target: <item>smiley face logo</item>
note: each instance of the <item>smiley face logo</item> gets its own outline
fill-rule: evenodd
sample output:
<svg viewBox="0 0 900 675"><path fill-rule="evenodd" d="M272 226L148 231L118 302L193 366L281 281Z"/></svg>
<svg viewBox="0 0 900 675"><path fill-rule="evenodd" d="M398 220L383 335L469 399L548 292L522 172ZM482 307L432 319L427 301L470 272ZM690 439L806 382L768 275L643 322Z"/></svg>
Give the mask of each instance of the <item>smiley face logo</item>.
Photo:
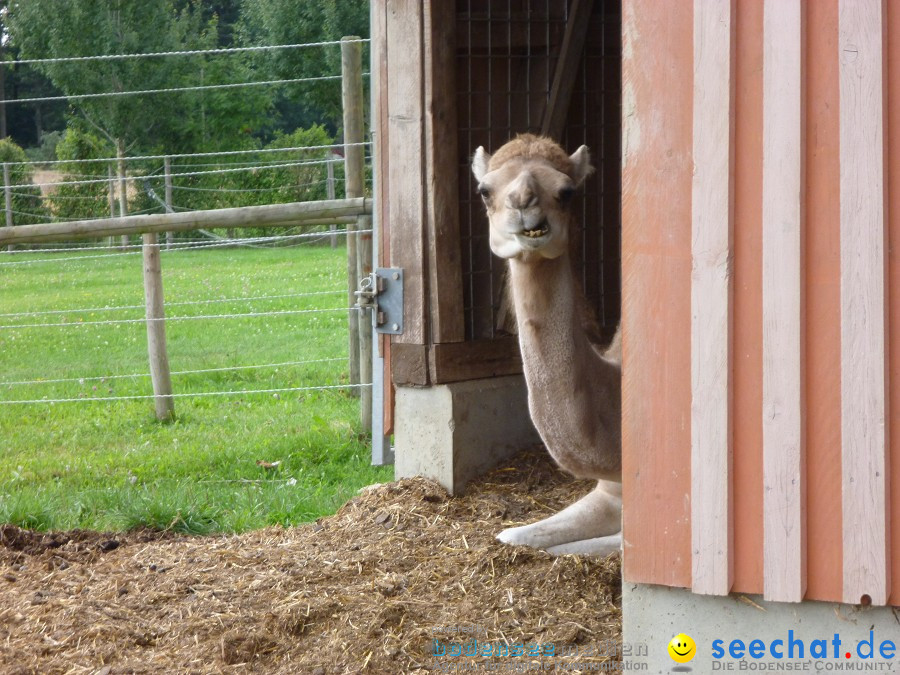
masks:
<svg viewBox="0 0 900 675"><path fill-rule="evenodd" d="M690 661L694 658L696 651L696 645L693 639L688 635L681 633L672 638L668 644L668 652L670 656L675 662L682 663L686 663Z"/></svg>

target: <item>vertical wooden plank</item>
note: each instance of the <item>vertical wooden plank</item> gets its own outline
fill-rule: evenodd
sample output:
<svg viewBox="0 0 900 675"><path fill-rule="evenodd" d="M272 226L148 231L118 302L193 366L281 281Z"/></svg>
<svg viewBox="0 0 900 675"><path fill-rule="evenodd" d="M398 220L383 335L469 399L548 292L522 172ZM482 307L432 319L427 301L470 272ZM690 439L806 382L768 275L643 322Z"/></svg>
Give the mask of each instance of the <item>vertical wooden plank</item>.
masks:
<svg viewBox="0 0 900 675"><path fill-rule="evenodd" d="M404 303L404 333L393 337L393 344L424 345L427 333L425 303L427 290L426 210L425 160L423 90L423 4L417 0L387 0L387 40L390 55L387 60L388 132L388 173L390 240L390 258L393 266L403 267L405 274ZM399 371L420 374L420 380L409 384L428 384L426 350L394 350L392 357L395 378ZM416 363L397 364L397 359L416 360Z"/></svg>
<svg viewBox="0 0 900 675"><path fill-rule="evenodd" d="M733 24L734 6L732 0L695 0L693 16L693 140L691 322L691 493L692 589L695 593L725 595L730 591L733 579L732 417L731 413L732 393L732 296L733 170Z"/></svg>
<svg viewBox="0 0 900 675"><path fill-rule="evenodd" d="M733 421L734 577L733 592L761 594L763 590L763 516L762 423L762 114L763 5L757 0L737 0L735 19L735 43L734 250L733 365Z"/></svg>
<svg viewBox="0 0 900 675"><path fill-rule="evenodd" d="M653 0L623 0L623 171L622 175L623 383L623 413L624 577L625 581L687 587L691 585L690 461L691 457L690 417L691 347L690 343L692 75L693 60L692 11L684 11L691 5Z"/></svg>
<svg viewBox="0 0 900 675"><path fill-rule="evenodd" d="M800 602L806 589L805 442L803 319L803 164L804 158L803 77L803 12L801 0L766 0L764 5L763 50L763 251L762 255L763 323L764 596L770 600Z"/></svg>
<svg viewBox="0 0 900 675"><path fill-rule="evenodd" d="M888 207L889 241L900 242L900 82L900 6L896 2L887 4L887 63L888 83L893 77L893 84L887 88L888 131ZM891 534L891 579L900 579L900 454L900 425L892 424L890 430L891 457L889 474L892 495L890 520ZM897 420L900 415L900 331L892 331L890 345L890 417ZM890 310L889 325L900 326L900 247L895 243L889 250L889 288L898 290L889 293ZM893 583L889 600L892 605L900 605L900 584Z"/></svg>
<svg viewBox="0 0 900 675"><path fill-rule="evenodd" d="M838 0L818 0L805 5L807 51L806 70L806 222L810 224L805 230L806 396L806 458L807 485L816 487L807 491L807 550L816 554L807 556L807 599L837 601L842 600L842 524L841 489L840 368L840 230L839 175Z"/></svg>
<svg viewBox="0 0 900 675"><path fill-rule="evenodd" d="M886 305L886 272L884 86L884 3L880 0L840 0L839 11L841 287L841 409L843 486L843 601L858 603L864 594L876 605L886 604L890 586L887 558L889 548L887 474L888 430L886 372L887 338Z"/></svg>
<svg viewBox="0 0 900 675"><path fill-rule="evenodd" d="M388 151L389 115L387 89L388 64L387 23L387 0L373 0L371 12L371 40L370 49L372 81L372 118L374 189L377 234L378 262L380 266L390 266L390 237L388 171ZM378 339L379 354L383 360L382 387L383 404L382 429L385 435L392 433L394 392L391 370L390 336L380 335Z"/></svg>
<svg viewBox="0 0 900 675"><path fill-rule="evenodd" d="M429 257L429 301L431 320L430 341L434 343L459 342L465 340L459 217L458 155L457 136L455 48L456 40L456 0L424 0L425 48L424 96L426 109L425 126L428 249Z"/></svg>

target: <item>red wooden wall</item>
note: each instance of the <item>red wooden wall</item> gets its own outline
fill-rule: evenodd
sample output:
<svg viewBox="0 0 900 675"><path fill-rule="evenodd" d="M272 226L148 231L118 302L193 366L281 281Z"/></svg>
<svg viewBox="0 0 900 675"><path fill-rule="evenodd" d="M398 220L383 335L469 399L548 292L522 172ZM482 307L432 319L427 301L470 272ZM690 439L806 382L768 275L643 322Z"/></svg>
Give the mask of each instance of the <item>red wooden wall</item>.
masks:
<svg viewBox="0 0 900 675"><path fill-rule="evenodd" d="M623 100L622 251L624 344L623 423L626 581L688 587L699 593L761 593L775 601L821 600L900 605L900 546L900 431L889 423L900 406L900 290L900 251L887 245L900 231L900 5L879 0L695 0L623 0Z"/></svg>

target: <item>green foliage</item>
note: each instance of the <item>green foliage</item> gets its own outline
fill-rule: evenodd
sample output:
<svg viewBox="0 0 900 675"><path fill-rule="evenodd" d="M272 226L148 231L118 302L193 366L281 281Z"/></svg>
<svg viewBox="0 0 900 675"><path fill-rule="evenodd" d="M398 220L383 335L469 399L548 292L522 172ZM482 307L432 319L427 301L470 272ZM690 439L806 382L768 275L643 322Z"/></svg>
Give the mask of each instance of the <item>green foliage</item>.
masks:
<svg viewBox="0 0 900 675"><path fill-rule="evenodd" d="M330 154L331 150L304 151L300 150L287 150L283 152L238 155L216 158L214 162L203 162L203 158L188 158L183 162L173 165L173 187L175 204L179 207L194 209L208 209L325 199L327 169L325 163L319 163ZM309 129L298 129L290 134L279 135L263 149L271 149L331 145L334 141L323 126L317 125ZM178 173L186 173L240 169L258 164L254 169L195 176L178 177ZM295 163L298 166L278 166Z"/></svg>
<svg viewBox="0 0 900 675"><path fill-rule="evenodd" d="M369 0L306 0L286 2L282 0L242 0L242 17L239 32L243 44L299 44L338 40L345 36L369 37ZM308 126L314 122L324 123L334 131L341 127L342 115L340 79L316 83L302 83L279 88L276 99L276 107L288 126ZM341 58L340 45L330 47L280 50L259 54L255 58L258 68L268 70L285 79L341 74ZM368 48L363 53L364 71L368 69Z"/></svg>
<svg viewBox="0 0 900 675"><path fill-rule="evenodd" d="M25 153L30 161L37 162L52 163L56 158L56 147L65 135L65 131L52 131L41 134L38 145L30 148L25 148Z"/></svg>
<svg viewBox="0 0 900 675"><path fill-rule="evenodd" d="M33 171L31 165L21 164L29 160L23 150L9 138L0 140L0 164L10 162L9 169L11 192L11 204L13 212L13 225L20 225L36 223L46 221L48 214L43 204L40 190L37 186L31 185L33 181ZM0 224L5 226L5 219Z"/></svg>
<svg viewBox="0 0 900 675"><path fill-rule="evenodd" d="M217 17L204 18L200 0L182 4L178 12L171 0L138 3L127 0L20 0L11 4L7 17L11 42L20 49L22 58L152 52L217 47L218 34ZM110 143L120 143L132 155L176 146L184 152L220 147L222 143L234 147L234 138L252 133L262 126L270 103L267 91L251 87L236 95L233 89L72 100L73 109ZM89 93L186 87L254 80L247 58L239 55L170 57L39 64L38 69L66 94L72 96Z"/></svg>

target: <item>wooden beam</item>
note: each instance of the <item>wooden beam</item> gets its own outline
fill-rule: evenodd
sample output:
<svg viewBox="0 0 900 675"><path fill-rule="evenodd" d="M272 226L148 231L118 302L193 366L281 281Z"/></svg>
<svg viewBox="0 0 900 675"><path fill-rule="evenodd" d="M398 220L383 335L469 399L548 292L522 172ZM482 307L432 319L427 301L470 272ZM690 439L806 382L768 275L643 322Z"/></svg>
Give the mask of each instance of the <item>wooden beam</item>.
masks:
<svg viewBox="0 0 900 675"><path fill-rule="evenodd" d="M693 49L691 40L693 4L644 0L622 0L622 288L623 374L622 386L623 512L623 580L629 582L691 587L691 454L690 421L691 371L690 317Z"/></svg>
<svg viewBox="0 0 900 675"><path fill-rule="evenodd" d="M694 40L692 230L691 317L691 479L692 589L695 593L725 595L730 591L733 579L732 410L732 358L733 122L734 0L694 0Z"/></svg>
<svg viewBox="0 0 900 675"><path fill-rule="evenodd" d="M735 25L735 49L734 242L733 375L733 448L732 485L734 497L734 581L732 592L761 594L763 590L763 528L762 353L762 148L763 111L762 102L763 73L760 67L763 57L763 4L752 0L736 2Z"/></svg>
<svg viewBox="0 0 900 675"><path fill-rule="evenodd" d="M763 268L763 370L764 596L771 601L800 602L806 589L805 414L804 383L803 235L804 165L803 40L803 10L801 0L765 0L763 12Z"/></svg>
<svg viewBox="0 0 900 675"><path fill-rule="evenodd" d="M843 494L843 601L858 604L865 595L875 605L885 605L890 592L889 533L887 378L886 263L885 155L885 8L882 0L840 0L839 11L841 286L841 407Z"/></svg>
<svg viewBox="0 0 900 675"><path fill-rule="evenodd" d="M557 62L548 102L543 115L541 133L560 142L564 132L575 81L581 62L594 0L573 0L569 12L559 57Z"/></svg>
<svg viewBox="0 0 900 675"><path fill-rule="evenodd" d="M371 82L374 190L377 234L378 260L380 266L390 266L390 238L388 137L389 133L388 81L387 0L373 0L371 7ZM382 431L389 436L393 429L394 389L391 371L390 336L381 334L377 340L383 362L382 387L384 410L382 421Z"/></svg>
<svg viewBox="0 0 900 675"><path fill-rule="evenodd" d="M522 364L517 337L509 337L432 345L429 354L429 368L432 384L440 384L484 378L518 374L522 373Z"/></svg>
<svg viewBox="0 0 900 675"><path fill-rule="evenodd" d="M805 194L804 271L805 354L806 474L807 588L803 599L840 602L842 598L842 504L837 496L841 494L841 411L840 334L840 180L839 117L838 0L818 0L803 3L806 38L804 79L806 110Z"/></svg>
<svg viewBox="0 0 900 675"><path fill-rule="evenodd" d="M142 251L148 352L156 415L159 420L166 421L174 419L174 400L172 396L173 391L167 352L164 301L159 242L157 233L145 233L143 237Z"/></svg>
<svg viewBox="0 0 900 675"><path fill-rule="evenodd" d="M456 21L456 0L424 0L425 39L424 106L431 113L425 117L426 183L427 192L426 205L430 283L428 296L431 322L429 340L434 343L459 342L465 340L462 272L459 225L459 205L457 125L455 29Z"/></svg>
<svg viewBox="0 0 900 675"><path fill-rule="evenodd" d="M139 215L111 218L17 226L13 228L0 228L0 245L16 243L37 243L57 241L64 241L70 238L96 238L105 236L199 229L238 227L271 227L310 222L331 222L331 218L355 217L371 212L371 200L366 198L304 202L174 213Z"/></svg>
<svg viewBox="0 0 900 675"><path fill-rule="evenodd" d="M387 0L388 86L388 180L391 266L404 268L404 332L393 337L391 343L425 345L428 333L426 303L428 281L426 238L426 196L428 192L425 182L425 115L423 104L423 6L421 0ZM396 369L400 355L395 353L392 357L392 365ZM417 371L418 362L409 369Z"/></svg>

